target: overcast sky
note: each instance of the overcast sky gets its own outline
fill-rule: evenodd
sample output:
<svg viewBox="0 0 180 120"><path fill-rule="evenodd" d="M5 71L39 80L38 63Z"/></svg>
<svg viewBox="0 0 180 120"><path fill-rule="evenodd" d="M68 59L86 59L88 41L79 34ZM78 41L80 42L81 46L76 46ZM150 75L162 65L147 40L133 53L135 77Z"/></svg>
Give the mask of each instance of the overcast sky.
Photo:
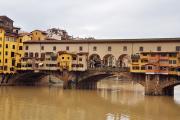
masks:
<svg viewBox="0 0 180 120"><path fill-rule="evenodd" d="M107 38L141 38L164 37L180 37L180 0L0 0L0 15L6 15L14 20L16 26L20 27L24 30L29 32L35 29L45 30L52 27L56 27L66 29L69 33L75 37L84 37Z"/></svg>

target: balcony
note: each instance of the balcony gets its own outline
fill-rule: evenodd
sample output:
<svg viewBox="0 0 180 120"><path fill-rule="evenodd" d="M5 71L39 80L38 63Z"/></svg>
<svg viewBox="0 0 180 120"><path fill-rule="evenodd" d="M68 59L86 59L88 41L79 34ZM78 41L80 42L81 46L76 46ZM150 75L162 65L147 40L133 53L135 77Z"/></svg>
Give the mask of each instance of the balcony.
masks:
<svg viewBox="0 0 180 120"><path fill-rule="evenodd" d="M159 60L159 56L155 55L156 56L150 56L147 58L151 61L152 60Z"/></svg>
<svg viewBox="0 0 180 120"><path fill-rule="evenodd" d="M159 59L162 60L168 60L170 58L167 56L159 56Z"/></svg>
<svg viewBox="0 0 180 120"><path fill-rule="evenodd" d="M159 73L159 70L155 69L151 69L153 70L147 70L145 71L147 75L148 74L155 74Z"/></svg>

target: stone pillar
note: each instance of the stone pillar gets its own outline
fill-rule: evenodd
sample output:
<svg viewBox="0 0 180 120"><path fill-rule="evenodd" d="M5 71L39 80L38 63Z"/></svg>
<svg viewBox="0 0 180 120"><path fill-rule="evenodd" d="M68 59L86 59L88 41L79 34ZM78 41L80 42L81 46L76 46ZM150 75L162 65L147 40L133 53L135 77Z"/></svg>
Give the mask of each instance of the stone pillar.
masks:
<svg viewBox="0 0 180 120"><path fill-rule="evenodd" d="M147 74L145 80L146 78L145 83L145 95L157 96L162 95L163 95L163 90L161 89L160 82L160 78L159 80L160 76L159 75L149 74Z"/></svg>

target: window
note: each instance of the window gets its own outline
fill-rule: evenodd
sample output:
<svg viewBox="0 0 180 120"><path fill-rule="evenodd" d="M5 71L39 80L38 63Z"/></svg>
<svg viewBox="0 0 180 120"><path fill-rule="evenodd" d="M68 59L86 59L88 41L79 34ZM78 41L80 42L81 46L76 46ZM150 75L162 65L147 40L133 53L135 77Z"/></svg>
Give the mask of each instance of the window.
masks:
<svg viewBox="0 0 180 120"><path fill-rule="evenodd" d="M11 57L15 57L15 53L13 52L11 52Z"/></svg>
<svg viewBox="0 0 180 120"><path fill-rule="evenodd" d="M73 57L73 60L76 60L76 57Z"/></svg>
<svg viewBox="0 0 180 120"><path fill-rule="evenodd" d="M111 46L108 46L108 51L111 51L112 50Z"/></svg>
<svg viewBox="0 0 180 120"><path fill-rule="evenodd" d="M56 51L56 46L53 46L53 51Z"/></svg>
<svg viewBox="0 0 180 120"><path fill-rule="evenodd" d="M26 57L28 57L28 53L26 51L24 55Z"/></svg>
<svg viewBox="0 0 180 120"><path fill-rule="evenodd" d="M8 61L9 60L5 59L5 63L8 63Z"/></svg>
<svg viewBox="0 0 180 120"><path fill-rule="evenodd" d="M127 51L127 46L123 46L123 51Z"/></svg>
<svg viewBox="0 0 180 120"><path fill-rule="evenodd" d="M161 46L158 46L157 49L157 51L161 51Z"/></svg>
<svg viewBox="0 0 180 120"><path fill-rule="evenodd" d="M12 49L15 49L15 45L12 45Z"/></svg>
<svg viewBox="0 0 180 120"><path fill-rule="evenodd" d="M8 55L8 52L6 50L5 55Z"/></svg>
<svg viewBox="0 0 180 120"><path fill-rule="evenodd" d="M64 59L64 57L61 58Z"/></svg>
<svg viewBox="0 0 180 120"><path fill-rule="evenodd" d="M22 39L21 38L19 42L22 43Z"/></svg>
<svg viewBox="0 0 180 120"><path fill-rule="evenodd" d="M39 56L39 54L37 53L35 53L35 57L38 58Z"/></svg>
<svg viewBox="0 0 180 120"><path fill-rule="evenodd" d="M180 51L180 46L176 46L176 51Z"/></svg>
<svg viewBox="0 0 180 120"><path fill-rule="evenodd" d="M68 51L69 50L69 46L66 46L66 50Z"/></svg>
<svg viewBox="0 0 180 120"><path fill-rule="evenodd" d="M33 53L31 52L29 55L29 57L33 57Z"/></svg>
<svg viewBox="0 0 180 120"><path fill-rule="evenodd" d="M41 58L45 58L45 53L41 53Z"/></svg>
<svg viewBox="0 0 180 120"><path fill-rule="evenodd" d="M148 66L148 70L152 70L154 68L152 66Z"/></svg>
<svg viewBox="0 0 180 120"><path fill-rule="evenodd" d="M2 41L2 37L0 37L0 41Z"/></svg>
<svg viewBox="0 0 180 120"><path fill-rule="evenodd" d="M176 64L176 60L173 60L173 64Z"/></svg>
<svg viewBox="0 0 180 120"><path fill-rule="evenodd" d="M82 58L79 58L79 61L82 61Z"/></svg>
<svg viewBox="0 0 180 120"><path fill-rule="evenodd" d="M28 50L30 48L27 46L25 46L25 50Z"/></svg>
<svg viewBox="0 0 180 120"><path fill-rule="evenodd" d="M2 46L2 44L0 44L0 49Z"/></svg>
<svg viewBox="0 0 180 120"><path fill-rule="evenodd" d="M95 45L93 48L93 51L97 51L97 47Z"/></svg>
<svg viewBox="0 0 180 120"><path fill-rule="evenodd" d="M141 70L145 70L145 66L143 66L142 65Z"/></svg>
<svg viewBox="0 0 180 120"><path fill-rule="evenodd" d="M22 46L19 46L19 50L22 50Z"/></svg>
<svg viewBox="0 0 180 120"><path fill-rule="evenodd" d="M6 48L8 48L8 44L6 44Z"/></svg>
<svg viewBox="0 0 180 120"><path fill-rule="evenodd" d="M140 48L139 46L139 51L143 52L144 50L145 49L141 46Z"/></svg>
<svg viewBox="0 0 180 120"><path fill-rule="evenodd" d="M82 51L83 49L83 47L81 45L79 48L79 51Z"/></svg>
<svg viewBox="0 0 180 120"><path fill-rule="evenodd" d="M44 46L41 46L41 50L44 50Z"/></svg>

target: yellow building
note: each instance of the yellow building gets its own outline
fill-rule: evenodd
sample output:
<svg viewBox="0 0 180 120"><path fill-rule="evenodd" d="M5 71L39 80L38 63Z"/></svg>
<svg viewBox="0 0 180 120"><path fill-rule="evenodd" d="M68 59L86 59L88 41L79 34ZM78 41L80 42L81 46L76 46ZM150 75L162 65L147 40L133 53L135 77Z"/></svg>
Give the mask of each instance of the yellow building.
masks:
<svg viewBox="0 0 180 120"><path fill-rule="evenodd" d="M20 28L13 27L13 20L12 20L6 16L0 16L0 73L15 73L16 61L17 61L18 49L18 40L17 42L18 36L18 30L19 32Z"/></svg>
<svg viewBox="0 0 180 120"><path fill-rule="evenodd" d="M17 52L18 53L16 57L17 57L17 63L16 61L17 65L16 63L17 69L17 70L21 70L21 58L24 57L23 42L30 40L31 40L31 35L33 34L27 33L20 33L18 36L17 43L18 41Z"/></svg>
<svg viewBox="0 0 180 120"><path fill-rule="evenodd" d="M179 52L141 52L140 54L132 55L131 58L132 59L131 70L132 73L137 73L154 74L171 75L180 75L179 73L180 73L180 54Z"/></svg>
<svg viewBox="0 0 180 120"><path fill-rule="evenodd" d="M44 31L39 30L35 30L30 33L32 33L31 38L33 40L40 40L38 41L42 40L45 40L47 37L47 33Z"/></svg>
<svg viewBox="0 0 180 120"><path fill-rule="evenodd" d="M57 58L59 68L61 69L59 70L66 70L71 71L72 69L72 65L73 59L77 58L76 57L76 55L72 53L69 53L65 51L62 51L58 52L58 60Z"/></svg>

